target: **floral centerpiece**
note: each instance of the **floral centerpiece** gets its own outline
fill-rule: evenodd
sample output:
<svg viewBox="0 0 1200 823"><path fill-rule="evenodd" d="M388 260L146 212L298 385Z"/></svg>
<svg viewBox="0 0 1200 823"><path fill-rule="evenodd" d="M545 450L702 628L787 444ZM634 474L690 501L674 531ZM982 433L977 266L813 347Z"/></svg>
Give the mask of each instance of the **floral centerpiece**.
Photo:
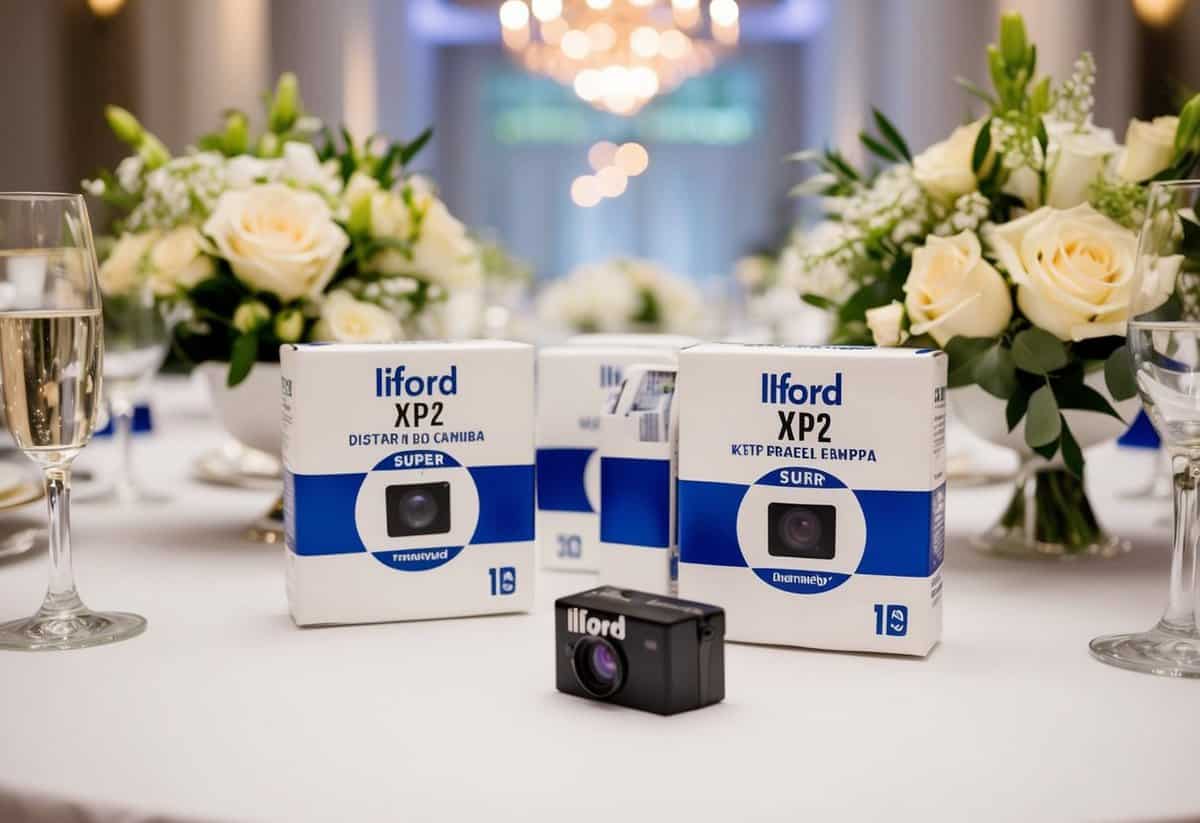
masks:
<svg viewBox="0 0 1200 823"><path fill-rule="evenodd" d="M447 320L442 310L456 294L482 288L481 249L424 178L407 174L408 164L432 135L429 130L410 142L357 141L344 129L339 138L303 110L295 76L285 73L267 99L267 130L254 138L245 113L227 112L221 130L203 136L183 154L175 157L127 111L110 106L105 113L116 136L136 150L112 171L104 171L84 187L116 210L115 235L99 271L102 291L116 296L147 277L157 295L184 310L175 338L178 350L195 362L228 362L227 385L242 383L256 363L277 361L279 344L303 341L379 342L442 334Z"/></svg>
<svg viewBox="0 0 1200 823"><path fill-rule="evenodd" d="M798 188L798 193L824 195L826 218L811 231L797 233L781 259L808 302L829 309L835 317L834 343L935 346L948 352L952 393L969 401L958 405L968 426L1020 435L1016 446L1066 469L1022 476L1035 484L1017 495L993 537L992 546L1054 552L1102 551L1113 544L1100 533L1079 481L1084 465L1080 428L1097 413L1121 420L1116 405L1136 394L1124 338L1137 240L1150 180L1188 176L1200 157L1200 98L1194 98L1175 116L1128 123L1124 146L1092 120L1095 62L1085 52L1076 63L1071 77L1058 84L1036 74L1037 53L1018 14L1001 17L1000 42L987 50L993 91L966 86L986 106L985 114L914 157L898 129L876 110L876 133L861 132L862 145L880 161L872 171L857 169L838 151L802 153L821 170Z"/></svg>
<svg viewBox="0 0 1200 823"><path fill-rule="evenodd" d="M576 332L654 332L684 334L697 334L703 329L704 305L699 289L690 281L650 261L631 258L616 258L602 262L578 266L562 278L551 282L539 295L537 309L539 318L546 326Z"/></svg>

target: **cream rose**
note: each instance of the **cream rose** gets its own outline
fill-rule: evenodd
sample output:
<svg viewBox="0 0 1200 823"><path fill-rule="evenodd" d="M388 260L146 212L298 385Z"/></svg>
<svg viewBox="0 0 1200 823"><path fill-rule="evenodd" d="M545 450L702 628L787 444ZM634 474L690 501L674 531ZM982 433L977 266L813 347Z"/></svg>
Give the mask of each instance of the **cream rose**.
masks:
<svg viewBox="0 0 1200 823"><path fill-rule="evenodd" d="M206 244L198 229L192 226L182 226L168 232L155 242L149 252L148 265L151 285L156 295L168 296L181 289L190 289L215 273L215 263L205 252Z"/></svg>
<svg viewBox="0 0 1200 823"><path fill-rule="evenodd" d="M1064 340L1080 340L1123 333L1127 315L1137 242L1136 235L1085 204L1064 211L1045 207L1009 223L991 227L986 237L996 256L1017 286L1017 304L1027 317L1035 325Z"/></svg>
<svg viewBox="0 0 1200 823"><path fill-rule="evenodd" d="M476 288L482 284L482 266L477 244L471 239L462 223L454 217L440 200L430 195L423 204L424 214L420 224L419 234L413 249L413 260L409 271L449 290Z"/></svg>
<svg viewBox="0 0 1200 823"><path fill-rule="evenodd" d="M222 194L203 229L212 240L221 256L228 260L236 276L253 289L274 294L283 302L319 296L336 271L350 239L335 221L326 201L313 192L296 190L282 184L260 184L241 191L228 191Z"/></svg>
<svg viewBox="0 0 1200 823"><path fill-rule="evenodd" d="M130 292L141 282L145 272L147 254L159 237L157 232L136 233L123 233L98 271L98 278L102 293L106 295L118 295Z"/></svg>
<svg viewBox="0 0 1200 823"><path fill-rule="evenodd" d="M974 232L966 231L948 238L930 236L925 245L913 251L911 271L904 286L905 304L913 335L930 334L941 347L956 336L991 337L999 334L1006 328L1012 315L1012 303L1007 284L997 270L983 258L980 241Z"/></svg>
<svg viewBox="0 0 1200 823"><path fill-rule="evenodd" d="M403 335L400 323L396 317L375 304L358 300L347 292L338 290L327 295L322 304L320 317L313 330L313 339L317 341L348 342L360 343L369 342L390 342L402 339Z"/></svg>
<svg viewBox="0 0 1200 823"><path fill-rule="evenodd" d="M1110 130L1089 127L1084 131L1076 131L1071 128L1050 128L1050 168L1048 178L1046 205L1061 209L1066 209L1087 201L1088 189L1102 172L1108 158L1119 150Z"/></svg>
<svg viewBox="0 0 1200 823"><path fill-rule="evenodd" d="M1132 119L1127 127L1125 149L1117 166L1117 174L1126 181L1137 182L1148 180L1168 167L1174 158L1174 139L1178 121L1177 117L1165 116L1149 121Z"/></svg>
<svg viewBox="0 0 1200 823"><path fill-rule="evenodd" d="M904 305L896 300L889 304L871 309L866 311L866 323L872 334L873 340L876 346L891 347L900 345L904 340L906 336L902 326L904 314Z"/></svg>
<svg viewBox="0 0 1200 823"><path fill-rule="evenodd" d="M932 197L949 202L964 194L974 191L977 186L976 176L972 169L972 154L983 120L979 120L958 128L945 140L931 146L913 159L913 176L921 187Z"/></svg>

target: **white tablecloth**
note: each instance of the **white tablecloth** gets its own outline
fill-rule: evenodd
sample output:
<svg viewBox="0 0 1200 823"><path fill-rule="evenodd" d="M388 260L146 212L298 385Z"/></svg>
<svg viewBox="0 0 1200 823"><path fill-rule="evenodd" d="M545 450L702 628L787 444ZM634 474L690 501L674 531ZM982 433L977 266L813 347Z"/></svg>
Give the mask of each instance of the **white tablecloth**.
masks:
<svg viewBox="0 0 1200 823"><path fill-rule="evenodd" d="M122 644L73 652L0 655L0 788L168 815L237 820L737 820L813 818L1103 819L1200 815L1200 684L1132 674L1092 662L1085 646L1094 634L1150 627L1164 604L1167 506L1117 500L1112 491L1142 481L1149 456L1104 447L1092 456L1095 500L1107 524L1137 541L1135 553L1108 561L1018 562L977 555L964 542L999 514L1003 488L950 491L944 641L924 660L730 644L727 648L727 699L718 706L668 719L568 697L553 690L553 599L593 584L587 575L542 573L533 615L301 630L286 615L281 548L246 543L241 530L271 502L268 494L205 486L190 478L194 458L221 440L201 394L177 384L159 387L159 431L137 441L144 472L175 495L172 504L136 510L80 501L74 508L77 573L83 596L93 607L134 610L150 620L146 635ZM0 618L20 617L36 608L44 583L44 562L32 557L0 565ZM111 444L96 441L84 461L100 468L112 459Z"/></svg>

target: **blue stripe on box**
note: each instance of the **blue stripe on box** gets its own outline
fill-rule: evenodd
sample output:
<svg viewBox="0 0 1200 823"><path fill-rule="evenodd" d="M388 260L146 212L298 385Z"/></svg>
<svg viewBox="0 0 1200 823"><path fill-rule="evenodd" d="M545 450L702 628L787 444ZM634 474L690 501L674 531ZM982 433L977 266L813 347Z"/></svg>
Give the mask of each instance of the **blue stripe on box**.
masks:
<svg viewBox="0 0 1200 823"><path fill-rule="evenodd" d="M722 566L748 566L740 548L737 533L737 513L749 487L744 485L714 482L680 480L678 484L678 498L680 562Z"/></svg>
<svg viewBox="0 0 1200 823"><path fill-rule="evenodd" d="M595 513L588 500L584 483L584 473L588 461L595 450L590 448L539 448L536 452L537 505L541 510Z"/></svg>
<svg viewBox="0 0 1200 823"><path fill-rule="evenodd" d="M479 500L479 514L477 524L471 544L530 541L534 539L534 466L530 465L472 467L468 469L475 482Z"/></svg>
<svg viewBox="0 0 1200 823"><path fill-rule="evenodd" d="M664 549L670 546L670 508L671 476L669 460L601 457L601 480L600 541L605 542Z"/></svg>
<svg viewBox="0 0 1200 823"><path fill-rule="evenodd" d="M285 472L285 525L288 549L299 555L308 556L353 553L367 551L357 531L355 516L358 493L367 474L362 473L315 475L302 475ZM534 536L534 466L524 465L468 467L478 493L479 511L470 545L494 543L531 541Z"/></svg>
<svg viewBox="0 0 1200 823"><path fill-rule="evenodd" d="M864 553L855 574L919 577L929 576L942 563L933 512L935 497L942 490L926 491L856 490L855 494L863 511L867 534ZM716 482L680 480L678 485L679 546L680 562L719 566L748 566L741 551L737 533L738 512L749 486Z"/></svg>

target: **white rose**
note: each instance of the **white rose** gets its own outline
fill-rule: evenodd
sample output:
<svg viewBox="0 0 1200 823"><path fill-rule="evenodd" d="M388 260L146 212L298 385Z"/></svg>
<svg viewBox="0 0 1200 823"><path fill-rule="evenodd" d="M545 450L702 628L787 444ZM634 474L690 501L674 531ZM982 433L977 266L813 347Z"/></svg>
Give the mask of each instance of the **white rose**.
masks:
<svg viewBox="0 0 1200 823"><path fill-rule="evenodd" d="M990 337L997 335L1007 327L1012 315L1012 303L1007 284L997 270L983 258L979 239L974 232L966 231L948 238L930 236L925 245L913 251L911 271L904 286L905 302L913 336L928 333L942 346L955 336Z"/></svg>
<svg viewBox="0 0 1200 823"><path fill-rule="evenodd" d="M101 292L106 295L118 295L130 292L141 282L144 274L147 253L159 236L157 232L135 233L122 234L103 264L99 266L98 275Z"/></svg>
<svg viewBox="0 0 1200 823"><path fill-rule="evenodd" d="M313 330L313 340L321 341L364 343L369 342L391 342L401 339L403 335L400 323L397 318L377 305L358 300L345 291L337 290L328 294L322 302L321 315Z"/></svg>
<svg viewBox="0 0 1200 823"><path fill-rule="evenodd" d="M1086 202L1089 187L1100 175L1108 158L1119 149L1110 130L1091 127L1082 132L1065 129L1056 129L1050 132L1050 167L1048 176L1046 205L1063 210Z"/></svg>
<svg viewBox="0 0 1200 823"><path fill-rule="evenodd" d="M1040 202L1040 181L1038 173L1032 168L1024 165L1012 170L1002 188L1003 192L1019 198L1023 203L1026 209L1036 208Z"/></svg>
<svg viewBox="0 0 1200 823"><path fill-rule="evenodd" d="M414 245L411 272L423 276L429 281L449 290L475 288L482 284L482 266L478 246L469 236L463 224L452 215L441 200L429 197L425 205L418 238Z"/></svg>
<svg viewBox="0 0 1200 823"><path fill-rule="evenodd" d="M1007 224L990 227L986 238L1017 287L1017 304L1032 323L1064 340L1080 340L1123 333L1127 315L1137 242L1137 236L1085 203L1066 211L1045 207Z"/></svg>
<svg viewBox="0 0 1200 823"><path fill-rule="evenodd" d="M1125 150L1117 166L1117 174L1123 179L1130 182L1139 182L1150 179L1168 167L1174 158L1174 139L1178 121L1177 117L1165 116L1148 122L1132 118L1127 129Z"/></svg>
<svg viewBox="0 0 1200 823"><path fill-rule="evenodd" d="M640 296L637 289L628 277L608 265L584 265L575 269L564 278L553 282L544 290L538 301L538 315L545 322L553 326L566 327L582 331L619 332L627 330L640 304Z"/></svg>
<svg viewBox="0 0 1200 823"><path fill-rule="evenodd" d="M225 176L227 185L234 189L244 189L272 177L277 166L277 162L248 155L238 155L228 160L225 166Z"/></svg>
<svg viewBox="0 0 1200 823"><path fill-rule="evenodd" d="M155 242L149 253L149 272L153 291L160 296L168 296L180 289L189 290L215 273L215 263L205 252L206 245L200 231L192 226L182 226L168 232Z"/></svg>
<svg viewBox="0 0 1200 823"><path fill-rule="evenodd" d="M240 191L228 191L222 194L203 230L213 241L220 255L228 260L236 276L253 289L274 294L285 302L320 295L336 272L350 239L335 221L326 202L316 193L296 190L282 184L263 184Z"/></svg>
<svg viewBox="0 0 1200 823"><path fill-rule="evenodd" d="M866 323L872 334L873 340L876 346L887 347L897 346L904 342L905 336L902 326L905 306L896 300L887 305L874 308L866 311Z"/></svg>
<svg viewBox="0 0 1200 823"><path fill-rule="evenodd" d="M977 181L972 166L972 156L975 143L984 120L979 120L958 128L945 140L931 146L913 159L913 176L921 187L932 197L948 202L977 189Z"/></svg>
<svg viewBox="0 0 1200 823"><path fill-rule="evenodd" d="M297 141L290 141L284 144L280 171L283 179L297 186L314 188L329 195L337 195L342 187L337 161L331 160L321 163L315 149L311 144Z"/></svg>
<svg viewBox="0 0 1200 823"><path fill-rule="evenodd" d="M360 171L355 171L348 182L343 193L343 201L348 210L356 207L360 201L373 195L380 191L380 185L377 179Z"/></svg>

